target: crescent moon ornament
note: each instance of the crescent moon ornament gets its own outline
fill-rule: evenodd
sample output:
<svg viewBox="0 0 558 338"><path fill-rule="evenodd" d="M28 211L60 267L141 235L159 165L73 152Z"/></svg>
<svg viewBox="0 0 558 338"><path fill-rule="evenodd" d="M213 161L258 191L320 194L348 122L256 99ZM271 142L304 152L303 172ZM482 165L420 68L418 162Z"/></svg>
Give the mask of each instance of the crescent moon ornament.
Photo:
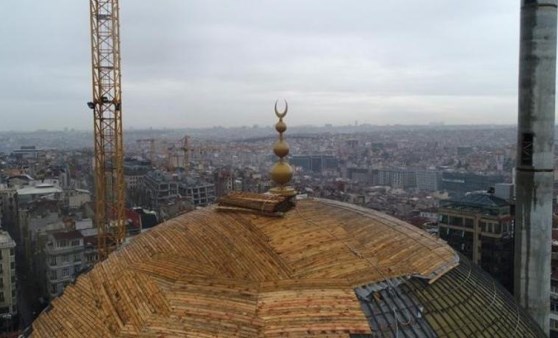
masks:
<svg viewBox="0 0 558 338"><path fill-rule="evenodd" d="M285 111L284 109L283 113L279 113L277 108L278 100L276 100L275 105L275 113L277 117L281 119L285 117L288 111L288 104L286 100L284 100L285 102Z"/></svg>

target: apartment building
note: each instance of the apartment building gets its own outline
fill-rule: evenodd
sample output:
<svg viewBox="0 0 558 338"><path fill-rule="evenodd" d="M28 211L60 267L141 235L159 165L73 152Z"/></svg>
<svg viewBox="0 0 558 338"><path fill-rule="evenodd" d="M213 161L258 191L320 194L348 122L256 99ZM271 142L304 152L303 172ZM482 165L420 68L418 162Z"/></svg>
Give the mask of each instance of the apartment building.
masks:
<svg viewBox="0 0 558 338"><path fill-rule="evenodd" d="M5 318L14 317L17 313L17 290L16 283L15 260L15 250L16 244L7 231L3 230L0 230L0 317Z"/></svg>
<svg viewBox="0 0 558 338"><path fill-rule="evenodd" d="M445 201L441 204L439 211L439 236L456 250L462 253L489 273L513 294L513 223L514 215L512 205L506 200L487 192L474 192L457 199Z"/></svg>
<svg viewBox="0 0 558 338"><path fill-rule="evenodd" d="M81 272L84 262L84 237L80 231L74 230L60 232L55 232L48 235L48 240L44 249L46 290L44 290L49 297L51 299L61 294L65 287L74 280L75 277Z"/></svg>

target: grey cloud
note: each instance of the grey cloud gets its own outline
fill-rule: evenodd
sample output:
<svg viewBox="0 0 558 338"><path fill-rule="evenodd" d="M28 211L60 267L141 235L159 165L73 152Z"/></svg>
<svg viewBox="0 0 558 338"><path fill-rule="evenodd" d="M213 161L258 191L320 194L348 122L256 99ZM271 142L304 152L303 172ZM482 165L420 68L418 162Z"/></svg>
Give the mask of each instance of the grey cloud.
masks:
<svg viewBox="0 0 558 338"><path fill-rule="evenodd" d="M519 4L507 0L483 1L412 0L400 1L330 0L202 1L163 0L156 2L121 0L124 116L127 127L196 127L216 125L272 124L271 107L276 97L286 97L291 103L290 123L351 123L355 120L373 123L426 123L432 121L451 123L515 123ZM90 97L90 66L88 0L59 0L54 3L28 0L3 0L0 4L0 13L10 13L0 23L0 39L5 44L0 53L0 99L4 104L0 115L10 116L0 129L73 128L90 129L91 117L84 104Z"/></svg>

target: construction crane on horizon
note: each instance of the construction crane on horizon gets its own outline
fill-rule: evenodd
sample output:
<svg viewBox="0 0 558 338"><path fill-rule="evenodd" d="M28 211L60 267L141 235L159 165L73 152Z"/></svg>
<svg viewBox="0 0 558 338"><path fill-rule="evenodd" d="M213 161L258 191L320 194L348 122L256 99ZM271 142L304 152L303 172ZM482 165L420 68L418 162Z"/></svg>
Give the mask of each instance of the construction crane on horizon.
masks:
<svg viewBox="0 0 558 338"><path fill-rule="evenodd" d="M203 156L209 152L216 152L220 150L220 148L216 146L202 145L192 146L190 140L190 136L186 135L178 141L181 145L180 149L182 150L183 154L183 168L187 171L189 170L191 162L193 158L193 155L197 155L197 159L200 161L199 164L202 167L204 167L204 161Z"/></svg>
<svg viewBox="0 0 558 338"><path fill-rule="evenodd" d="M192 149L190 146L190 137L187 135L178 141L183 143L181 148L183 152L183 167L187 172L189 169L190 161L190 157Z"/></svg>
<svg viewBox="0 0 558 338"><path fill-rule="evenodd" d="M90 0L91 53L92 57L92 88L93 96L92 101L87 103L89 108L93 110L94 117L95 205L95 223L98 233L98 249L99 261L106 259L110 252L119 247L124 241L126 233L125 214L125 190L123 166L124 157L123 150L122 108L121 93L121 66L119 20L119 0Z"/></svg>

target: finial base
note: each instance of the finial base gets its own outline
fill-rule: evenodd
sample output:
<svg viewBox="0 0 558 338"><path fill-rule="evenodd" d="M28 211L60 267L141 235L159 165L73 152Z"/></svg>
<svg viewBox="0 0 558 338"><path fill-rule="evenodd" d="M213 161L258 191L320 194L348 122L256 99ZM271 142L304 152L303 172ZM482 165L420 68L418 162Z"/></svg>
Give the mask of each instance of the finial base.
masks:
<svg viewBox="0 0 558 338"><path fill-rule="evenodd" d="M296 192L295 189L289 186L285 186L287 187L275 187L270 189L269 192L273 194L276 194L289 197L296 196Z"/></svg>
<svg viewBox="0 0 558 338"><path fill-rule="evenodd" d="M280 186L278 187L270 188L269 193L283 196L287 197L287 200L292 208L296 206L296 196L297 194L295 189L289 186Z"/></svg>

